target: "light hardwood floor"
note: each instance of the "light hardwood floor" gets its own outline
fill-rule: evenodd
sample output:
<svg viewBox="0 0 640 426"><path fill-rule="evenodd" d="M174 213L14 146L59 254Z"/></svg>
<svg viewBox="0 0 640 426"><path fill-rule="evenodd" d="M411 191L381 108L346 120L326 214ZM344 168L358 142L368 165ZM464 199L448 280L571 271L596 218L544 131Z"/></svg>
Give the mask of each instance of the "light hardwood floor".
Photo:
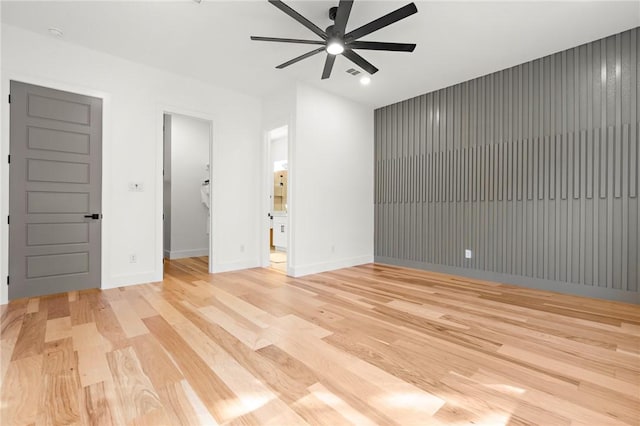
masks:
<svg viewBox="0 0 640 426"><path fill-rule="evenodd" d="M164 282L103 291L86 291L14 301L1 307L1 424L142 424L155 425L200 424L358 424L438 425L449 424L638 425L640 416L640 307L568 296L374 264L294 279L270 268L212 275L206 274L206 258L167 262Z"/></svg>

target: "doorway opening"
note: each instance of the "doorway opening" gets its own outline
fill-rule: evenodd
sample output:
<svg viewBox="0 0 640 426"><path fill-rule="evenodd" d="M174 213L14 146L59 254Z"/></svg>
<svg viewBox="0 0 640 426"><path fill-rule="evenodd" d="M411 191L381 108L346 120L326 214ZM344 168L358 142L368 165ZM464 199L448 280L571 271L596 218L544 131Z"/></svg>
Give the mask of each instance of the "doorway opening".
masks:
<svg viewBox="0 0 640 426"><path fill-rule="evenodd" d="M270 130L267 135L267 147L268 157L267 178L269 190L270 209L269 214L269 263L271 268L286 273L288 268L288 256L287 256L289 236L288 204L289 172L288 145L288 125Z"/></svg>
<svg viewBox="0 0 640 426"><path fill-rule="evenodd" d="M163 249L164 273L171 267L171 260L182 259L180 264L183 269L185 264L195 272L208 273L210 269L211 223L210 207L211 203L211 176L210 157L212 141L212 123L208 120L171 112L165 112L163 118Z"/></svg>

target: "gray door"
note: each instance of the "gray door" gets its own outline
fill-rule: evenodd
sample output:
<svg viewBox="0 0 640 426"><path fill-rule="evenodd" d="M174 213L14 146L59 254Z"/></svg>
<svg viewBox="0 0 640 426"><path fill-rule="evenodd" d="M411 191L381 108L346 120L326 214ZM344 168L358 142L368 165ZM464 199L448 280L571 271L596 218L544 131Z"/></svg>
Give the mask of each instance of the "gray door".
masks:
<svg viewBox="0 0 640 426"><path fill-rule="evenodd" d="M10 144L9 293L9 299L100 287L101 229L101 167L102 103L101 99L11 81Z"/></svg>

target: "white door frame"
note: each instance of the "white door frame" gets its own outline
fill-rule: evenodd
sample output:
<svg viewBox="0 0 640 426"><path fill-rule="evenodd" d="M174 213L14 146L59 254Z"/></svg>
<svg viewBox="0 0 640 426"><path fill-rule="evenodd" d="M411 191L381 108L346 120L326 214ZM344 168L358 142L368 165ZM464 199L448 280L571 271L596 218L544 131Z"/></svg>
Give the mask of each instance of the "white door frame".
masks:
<svg viewBox="0 0 640 426"><path fill-rule="evenodd" d="M156 184L163 188L156 204L156 211L160 211L159 220L156 226L156 240L155 244L156 258L159 259L158 264L157 273L162 280L163 276L163 265L164 225L162 216L164 208L164 189L163 174L164 164L163 160L164 150L164 114L170 115L175 114L186 116L209 122L209 177L210 183L209 190L209 226L209 253L208 272L213 274L214 242L214 219L216 212L214 201L215 197L214 172L217 169L215 161L219 156L214 154L215 147L213 134L214 128L214 117L208 114L170 105L161 105L158 109L157 117L158 121L158 132L159 138L157 158L157 165Z"/></svg>

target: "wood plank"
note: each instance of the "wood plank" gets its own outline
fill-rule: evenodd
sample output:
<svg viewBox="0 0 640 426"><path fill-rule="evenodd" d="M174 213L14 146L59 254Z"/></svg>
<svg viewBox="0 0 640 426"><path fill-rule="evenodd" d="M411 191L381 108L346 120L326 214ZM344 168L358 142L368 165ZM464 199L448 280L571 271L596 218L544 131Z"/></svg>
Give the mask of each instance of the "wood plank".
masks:
<svg viewBox="0 0 640 426"><path fill-rule="evenodd" d="M112 349L111 343L104 338L99 332L95 323L89 323L72 326L72 336L74 349L77 351L78 363L78 371L82 387L84 387L113 379L108 365L106 357L106 353Z"/></svg>
<svg viewBox="0 0 640 426"><path fill-rule="evenodd" d="M356 425L370 425L372 426L376 424L370 419L352 407L347 403L336 395L331 392L319 382L309 387L309 390L314 398L320 401L333 409L336 413L340 413L341 417Z"/></svg>
<svg viewBox="0 0 640 426"><path fill-rule="evenodd" d="M110 342L112 349L115 349L127 346L127 337L116 317L110 305L107 304L94 311L95 324L99 332L104 338Z"/></svg>
<svg viewBox="0 0 640 426"><path fill-rule="evenodd" d="M42 354L44 349L47 315L47 310L41 310L37 312L29 314L25 314L13 353L12 360L16 360Z"/></svg>
<svg viewBox="0 0 640 426"><path fill-rule="evenodd" d="M218 424L215 420L211 415L202 401L197 395L187 380L181 382L182 387L190 405L194 410L198 420L195 424L217 426Z"/></svg>
<svg viewBox="0 0 640 426"><path fill-rule="evenodd" d="M144 334L148 334L148 331L146 327L127 300L121 299L122 300L111 301L110 304L117 319L125 335L129 338Z"/></svg>
<svg viewBox="0 0 640 426"><path fill-rule="evenodd" d="M231 420L237 416L237 404L234 393L213 373L211 369L171 326L165 319L157 316L144 319L144 323L164 348L170 353L185 377L189 382L194 390L217 422L221 423Z"/></svg>
<svg viewBox="0 0 640 426"><path fill-rule="evenodd" d="M17 340L17 336L12 338L0 339L0 384L3 382L11 361L13 353L14 348Z"/></svg>
<svg viewBox="0 0 640 426"><path fill-rule="evenodd" d="M95 321L94 316L89 300L81 296L79 299L69 303L69 307L71 320L72 325L77 325L89 323Z"/></svg>
<svg viewBox="0 0 640 426"><path fill-rule="evenodd" d="M124 297L130 304L138 317L142 319L158 315L158 312L154 309L151 306L140 294L139 292L132 288L128 288L124 293Z"/></svg>
<svg viewBox="0 0 640 426"><path fill-rule="evenodd" d="M42 390L39 407L38 424L47 425L58 425L79 424L81 419L79 405L79 397L80 383L77 368L77 361L74 353L72 339L69 337L55 340L46 344L44 357L46 361L43 366L42 385ZM49 321L58 321L54 319Z"/></svg>
<svg viewBox="0 0 640 426"><path fill-rule="evenodd" d="M236 400L239 402L237 410L241 411L235 415L238 416L253 412L256 419L262 424L273 422L277 424L303 424L303 420L285 403L278 399L277 395L245 369L224 350L191 323L183 323L176 326L182 337L211 368L214 373L223 381L236 396Z"/></svg>
<svg viewBox="0 0 640 426"><path fill-rule="evenodd" d="M192 425L201 424L197 414L188 397L183 387L182 381L172 383L168 383L165 387L157 387L159 396L165 410L165 412L171 424L178 425Z"/></svg>
<svg viewBox="0 0 640 426"><path fill-rule="evenodd" d="M80 398L80 408L82 424L94 426L118 424L122 424L125 420L116 421L115 416L112 412L112 406L116 406L117 402L113 400L109 404L109 398L105 387L107 382L102 381L82 388L82 392Z"/></svg>
<svg viewBox="0 0 640 426"><path fill-rule="evenodd" d="M163 347L159 344L157 340L150 335L140 335L130 340L132 347L133 347L145 373L150 379L156 389L160 389L168 387L184 379L183 375L166 353Z"/></svg>
<svg viewBox="0 0 640 426"><path fill-rule="evenodd" d="M22 299L22 303L17 303L13 302L8 305L3 305L5 308L0 321L0 339L10 339L16 337L20 331L24 320L27 307L26 299Z"/></svg>
<svg viewBox="0 0 640 426"><path fill-rule="evenodd" d="M23 425L35 423L40 405L42 383L41 376L43 361L43 355L39 354L28 357L22 357L11 362L5 379L2 384L0 415L0 423L3 425Z"/></svg>
<svg viewBox="0 0 640 426"><path fill-rule="evenodd" d="M39 308L39 304L40 298L36 297L29 299L28 304L26 309L26 313L33 313L38 312Z"/></svg>
<svg viewBox="0 0 640 426"><path fill-rule="evenodd" d="M149 378L145 375L141 365L134 351L130 346L125 348L116 350L107 354L107 358L119 399L119 404L122 409L124 420L127 424L135 420L142 423L147 422L140 420L150 412L158 409L162 410L162 405L158 396Z"/></svg>
<svg viewBox="0 0 640 426"><path fill-rule="evenodd" d="M263 334L263 329L255 325L248 325L240 323L230 316L218 309L212 306L201 308L200 312L211 321L219 325L236 338L245 344L249 348L255 350L268 346L272 343L269 339L265 338Z"/></svg>
<svg viewBox="0 0 640 426"><path fill-rule="evenodd" d="M633 393L638 391L638 381L631 383L604 375L597 372L590 371L578 366L565 362L554 360L548 357L510 346L503 346L498 352L526 363L530 363L541 366L553 371L569 375L582 381L594 383L609 389L615 391L625 394L633 395Z"/></svg>
<svg viewBox="0 0 640 426"><path fill-rule="evenodd" d="M65 339L72 336L72 332L71 317L67 316L48 320L46 324L45 338L45 342L49 342L61 339Z"/></svg>
<svg viewBox="0 0 640 426"><path fill-rule="evenodd" d="M70 316L69 305L69 299L68 294L64 293L53 296L49 296L41 298L41 302L46 304L48 316L47 319L50 320L58 318Z"/></svg>

